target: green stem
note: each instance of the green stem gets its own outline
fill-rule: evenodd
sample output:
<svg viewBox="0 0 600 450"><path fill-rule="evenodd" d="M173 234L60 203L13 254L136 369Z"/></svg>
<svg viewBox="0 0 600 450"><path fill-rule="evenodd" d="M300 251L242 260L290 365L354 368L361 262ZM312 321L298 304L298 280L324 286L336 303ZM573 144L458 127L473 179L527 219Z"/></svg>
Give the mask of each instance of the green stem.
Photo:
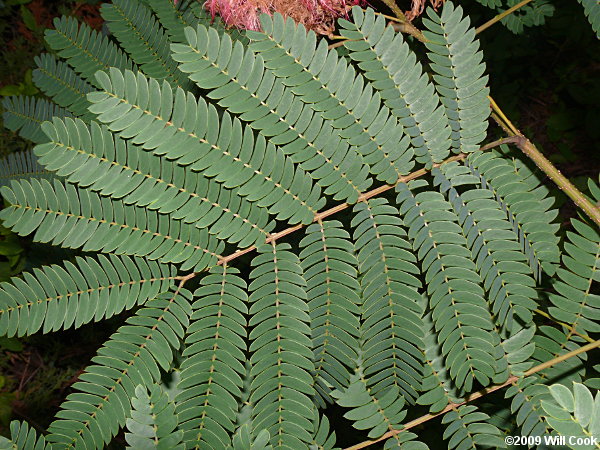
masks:
<svg viewBox="0 0 600 450"><path fill-rule="evenodd" d="M521 150L551 179L552 179L559 188L568 196L600 227L600 208L589 201L587 197L580 192L537 148L526 138L524 144L520 146Z"/></svg>
<svg viewBox="0 0 600 450"><path fill-rule="evenodd" d="M394 0L383 0L384 3L391 9L395 16L396 17L382 14L385 18L389 19L397 23L394 29L411 35L421 42L427 42L427 40L421 31L417 28L408 20L404 14L396 4Z"/></svg>
<svg viewBox="0 0 600 450"><path fill-rule="evenodd" d="M407 20L405 16L400 9L394 0L383 0L383 1L390 9L394 14L397 18L405 22L407 22Z"/></svg>
<svg viewBox="0 0 600 450"><path fill-rule="evenodd" d="M517 136L521 138L516 144L526 156L528 156L561 190L600 227L600 208L594 204L582 193L534 146L511 122L502 111L493 99L489 97L493 111L500 117L501 117L508 128L503 127L506 132L513 136Z"/></svg>

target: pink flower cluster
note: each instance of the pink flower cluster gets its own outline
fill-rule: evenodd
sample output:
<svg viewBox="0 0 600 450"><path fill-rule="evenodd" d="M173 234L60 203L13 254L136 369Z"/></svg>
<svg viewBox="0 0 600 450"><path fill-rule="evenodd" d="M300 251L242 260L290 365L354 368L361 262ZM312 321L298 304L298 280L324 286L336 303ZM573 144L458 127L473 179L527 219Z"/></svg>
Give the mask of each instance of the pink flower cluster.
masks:
<svg viewBox="0 0 600 450"><path fill-rule="evenodd" d="M292 18L297 22L302 23L308 28L320 34L331 34L335 26L335 20L339 17L345 17L351 7L358 4L365 5L366 0L206 0L204 7L214 16L219 15L226 25L241 29L260 30L259 16L263 13L272 14L279 11L283 16Z"/></svg>

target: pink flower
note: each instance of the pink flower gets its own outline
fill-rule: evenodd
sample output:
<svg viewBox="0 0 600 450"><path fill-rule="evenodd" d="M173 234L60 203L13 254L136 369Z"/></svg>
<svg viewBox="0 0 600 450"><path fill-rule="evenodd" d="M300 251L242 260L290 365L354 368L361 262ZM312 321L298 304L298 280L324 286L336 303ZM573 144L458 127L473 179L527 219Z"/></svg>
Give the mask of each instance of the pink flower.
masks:
<svg viewBox="0 0 600 450"><path fill-rule="evenodd" d="M352 6L357 4L366 5L366 0L207 0L204 5L213 18L218 14L227 26L234 27L241 29L260 30L259 16L263 13L271 14L278 12L287 17L293 18L296 22L300 23L320 34L331 34L335 27L335 20L339 17L346 17L349 10Z"/></svg>

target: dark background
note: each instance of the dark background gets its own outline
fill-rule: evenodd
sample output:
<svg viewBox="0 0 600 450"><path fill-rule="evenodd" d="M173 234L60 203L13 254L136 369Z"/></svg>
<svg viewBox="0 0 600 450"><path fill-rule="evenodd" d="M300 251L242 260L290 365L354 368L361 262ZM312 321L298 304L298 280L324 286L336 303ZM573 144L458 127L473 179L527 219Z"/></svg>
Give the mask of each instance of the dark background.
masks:
<svg viewBox="0 0 600 450"><path fill-rule="evenodd" d="M587 177L598 179L600 153L597 144L600 134L600 44L577 1L555 1L554 15L543 25L526 29L517 36L498 23L479 35L490 79L491 94L515 125L568 177L585 192ZM122 321L123 317L116 317L98 324L85 326L77 330L19 339L0 338L0 434L6 434L9 421L13 419L25 420L38 429L45 429L74 381L96 351L98 347ZM74 15L99 31L103 23L98 13L99 3L95 1L39 0L0 0L0 96L18 94L37 95L37 90L31 81L31 70L35 67L34 56L45 50L43 30L52 26L52 19L63 14ZM0 227L0 282L24 269L45 263L58 262L66 255L58 249L50 253L23 239L18 238ZM473 0L461 0L460 4L471 18L473 26L479 26L494 16L494 12ZM13 133L0 127L0 155L28 148L28 144ZM552 183L544 180L557 196L556 206L561 209L560 220L568 227L570 217L578 215L575 207ZM338 445L357 443L356 436L343 436L338 433ZM490 141L503 135L493 122L489 127ZM369 3L377 10L390 13L382 2L374 0ZM410 10L410 0L397 0L402 10ZM420 28L420 18L413 22Z"/></svg>

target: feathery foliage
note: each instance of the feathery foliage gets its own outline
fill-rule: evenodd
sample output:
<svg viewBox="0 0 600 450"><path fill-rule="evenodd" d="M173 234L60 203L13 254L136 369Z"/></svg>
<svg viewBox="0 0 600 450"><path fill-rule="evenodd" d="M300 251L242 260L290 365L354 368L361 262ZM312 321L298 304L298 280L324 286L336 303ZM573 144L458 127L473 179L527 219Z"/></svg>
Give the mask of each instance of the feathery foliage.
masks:
<svg viewBox="0 0 600 450"><path fill-rule="evenodd" d="M600 430L600 397L597 392L595 398L588 388L579 383L573 383L572 390L561 384L557 384L547 387L553 400L548 399L541 402L548 423L560 436L569 436L569 440L576 444L573 448L581 449L598 447L594 437Z"/></svg>
<svg viewBox="0 0 600 450"><path fill-rule="evenodd" d="M34 80L46 98L10 97L4 100L6 126L36 144L33 150L5 158L0 165L0 191L7 205L0 213L3 226L38 243L74 249L73 259L33 268L0 284L0 336L56 332L128 313L81 374L44 436L16 421L0 448L104 448L123 430L129 448L274 449L331 449L352 440L394 448L421 450L444 441L449 448L502 448L504 434L539 436L597 429L597 401L582 383L593 386L597 375L586 352L597 343L600 236L592 223L574 219L562 243L552 196L520 154L505 146L487 150L489 104L484 59L469 18L450 1L424 19L427 60L421 62L413 40L403 37L377 12L355 6L340 25L344 48L338 50L303 26L277 14L261 17L262 31L231 31L193 0L115 0L101 9L111 35L106 37L71 18L59 19L45 37L52 53L38 57ZM437 436L416 427L433 416L442 413ZM463 404L504 387L491 403ZM600 201L600 187L590 182L591 200ZM176 382L165 389L167 375Z"/></svg>
<svg viewBox="0 0 600 450"><path fill-rule="evenodd" d="M39 163L37 158L32 151L27 150L19 152L12 153L3 158L0 164L0 187L9 185L11 180L25 178L25 179L38 178L42 178L51 179L55 177L54 173L46 169Z"/></svg>
<svg viewBox="0 0 600 450"><path fill-rule="evenodd" d="M228 434L234 430L238 403L235 399L241 397L244 384L246 354L247 324L248 305L247 284L238 276L238 272L235 268L224 265L211 269L211 274L203 278L201 287L193 294L197 299L192 305L193 311L187 333L183 355L186 359L181 364L181 379L178 385L182 391L176 398L180 424L180 429L184 431L184 441L188 448L218 447L229 439Z"/></svg>
<svg viewBox="0 0 600 450"><path fill-rule="evenodd" d="M397 117L410 141L418 161L429 166L433 162L439 162L448 156L450 145L450 129L448 119L433 86L423 72L423 68L400 33L395 33L391 27L387 27L384 16L376 16L373 10L364 11L358 7L353 7L353 22L341 20L341 34L349 39L343 43L350 53L350 57L356 61L381 97L393 116Z"/></svg>
<svg viewBox="0 0 600 450"><path fill-rule="evenodd" d="M59 245L68 248L81 248L85 251L99 251L140 256L144 256L151 260L158 259L162 262L184 262L182 266L189 269L202 270L217 259L223 247L223 243L209 236L207 232L141 207L126 205L123 201L107 199L94 192L55 180L52 186L48 181L32 179L31 183L25 180L13 181L10 188L3 187L1 193L12 205L0 212L0 219L17 233L24 236L36 231L34 241Z"/></svg>
<svg viewBox="0 0 600 450"><path fill-rule="evenodd" d="M79 448L90 446L100 448L116 434L119 428L124 426L131 413L131 399L136 396L136 386L148 387L160 380L162 370L168 370L173 361L175 351L179 349L181 341L188 326L191 313L189 301L192 294L184 290L173 292L167 292L150 301L113 334L92 360L93 364L88 367L73 386L75 392L69 395L49 428L48 440L58 446Z"/></svg>
<svg viewBox="0 0 600 450"><path fill-rule="evenodd" d="M422 317L423 311L419 302L420 296L417 290L421 284L415 275L419 275L415 257L410 251L402 221L398 216L398 210L382 199L372 199L355 205L352 225L355 229L353 238L358 257L362 297L361 356L364 375L368 377L368 386L373 394L386 391L392 386L399 390L410 403L417 396L422 370L422 356L419 349L423 347L421 331L423 327Z"/></svg>
<svg viewBox="0 0 600 450"><path fill-rule="evenodd" d="M92 86L77 75L66 63L57 60L55 56L50 54L43 54L35 58L38 67L33 73L33 81L45 94L51 98L59 105L69 110L73 115L82 117L85 119L90 118L90 114L87 110L89 103L86 98L86 94L93 90Z"/></svg>
<svg viewBox="0 0 600 450"><path fill-rule="evenodd" d="M43 127L51 141L47 145L37 146L35 150L41 164L74 182L112 198L123 198L123 203L146 207L163 214L168 213L184 223L193 223L198 229L208 228L210 233L245 246L264 239L273 228L273 223L267 223L268 216L266 211L257 207L240 196L237 188L227 189L200 176L186 167L175 164L143 149L119 137L114 137L108 129L93 122L89 126L79 119L61 121L55 118L52 124L46 123Z"/></svg>
<svg viewBox="0 0 600 450"><path fill-rule="evenodd" d="M238 195L267 209L280 220L288 219L292 222L309 222L324 203L317 185L311 188L308 176L261 136L256 139L249 127L244 127L239 120L233 119L226 113L220 118L215 107L206 103L202 98L196 100L179 87L174 94L166 80L161 87L156 80L144 78L142 74L125 73L112 69L109 76L103 72L97 73L103 90L87 96L92 102L91 111L99 114L98 121L108 124L110 131L120 131L123 137L132 138L132 142L159 155L176 160L181 165L190 165L192 170L203 173L205 177L213 178L227 188L239 187Z"/></svg>
<svg viewBox="0 0 600 450"><path fill-rule="evenodd" d="M152 384L149 389L150 395L144 386L138 385L135 390L135 396L132 400L131 417L126 419L126 425L129 432L124 435L129 448L134 449L163 449L184 450L184 446L181 442L183 435L181 430L175 432L178 422L174 405L169 400L167 395L158 384Z"/></svg>
<svg viewBox="0 0 600 450"><path fill-rule="evenodd" d="M557 215L557 210L550 210L555 200L548 196L548 189L527 173L523 174L511 161L493 152L482 152L474 154L467 159L467 164L475 175L479 177L482 188L487 189L493 193L496 200L507 213L514 231L518 236L522 251L527 255L528 261L535 275L539 280L542 269L550 275L554 275L555 263L559 262L558 238L557 233L559 226L553 222Z"/></svg>
<svg viewBox="0 0 600 450"><path fill-rule="evenodd" d="M306 105L288 88L266 68L262 57L247 49L238 41L234 45L228 35L219 36L213 28L209 30L199 25L195 33L189 32L187 36L188 45L174 45L174 58L181 63L180 70L189 74L190 78L201 88L211 90L208 97L219 100L220 105L237 114L253 128L258 130L273 143L280 146L281 150L310 174L325 189L325 193L334 195L335 199L347 199L354 203L359 195L371 185L367 178L368 170L359 157L333 133L333 128ZM394 173L393 182L398 175Z"/></svg>
<svg viewBox="0 0 600 450"><path fill-rule="evenodd" d="M359 328L360 300L359 296L360 288L357 278L357 262L349 235L338 221L321 221L306 228L306 235L300 243L302 250L299 256L307 285L306 289L312 332L312 341L317 382L315 388L320 393L327 395L331 386L339 389L348 384L352 370L356 365Z"/></svg>
<svg viewBox="0 0 600 450"><path fill-rule="evenodd" d="M165 1L159 0L149 0L148 4L157 17L159 22L165 29L170 38L170 42L184 42L185 38L184 31L186 27L194 26L198 21L198 16L202 14L201 7L199 3L192 0L181 0L183 1L169 0Z"/></svg>
<svg viewBox="0 0 600 450"><path fill-rule="evenodd" d="M111 32L119 41L124 50L130 55L144 73L158 80L165 79L175 85L185 84L185 79L177 70L173 61L169 56L169 41L166 32L152 14L151 9L140 2L132 2L124 0L116 0L108 4L103 4L101 12L102 16L106 21Z"/></svg>
<svg viewBox="0 0 600 450"><path fill-rule="evenodd" d="M583 5L584 12L597 36L600 40L600 5L592 0L577 0Z"/></svg>
<svg viewBox="0 0 600 450"><path fill-rule="evenodd" d="M258 255L252 261L253 269L250 275L252 281L249 286L250 319L249 325L254 327L249 334L251 355L252 376L250 401L253 405L252 420L255 428L268 430L271 436L271 444L276 447L302 448L312 441L314 409L310 396L314 394L313 379L314 364L312 358L308 306L306 302L305 281L298 257L290 251L287 244L266 244L258 249Z"/></svg>
<svg viewBox="0 0 600 450"><path fill-rule="evenodd" d="M10 283L6 282L0 283L0 296L2 303L0 311L0 333L7 336L32 334L41 329L44 333L80 326L93 320L98 321L132 308L165 291L173 284L176 271L175 267L136 257L120 256L109 254L108 258L102 254L97 257L76 258L75 265L67 260L64 267L53 265L33 270L33 275L25 272L23 279L14 277Z"/></svg>
<svg viewBox="0 0 600 450"><path fill-rule="evenodd" d="M600 282L600 234L598 230L574 218L572 222L575 231L567 231L567 240L564 245L565 249L562 259L564 267L558 269L553 286L556 292L549 295L553 306L549 308L549 313L556 319L569 324L581 334L598 333L600 329L597 321L600 313L600 296L592 291L594 283Z"/></svg>
<svg viewBox="0 0 600 450"><path fill-rule="evenodd" d="M427 54L431 62L430 67L436 73L433 77L436 83L436 88L444 105L451 129L452 149L456 152L469 153L478 150L478 145L484 138L488 124L487 120L490 110L487 98L490 88L486 88L488 77L483 75L486 65L481 63L483 56L482 52L478 51L479 43L475 39L475 30L471 28L469 17L463 18L462 9L459 5L455 10L451 3L444 8L441 17L429 8L428 13L429 19L424 19L424 25L430 30L423 33L428 42L424 45L431 51Z"/></svg>
<svg viewBox="0 0 600 450"><path fill-rule="evenodd" d="M0 449L5 450L10 450L24 448L35 450L43 450L47 448L46 441L43 435L37 436L36 430L25 422L12 421L10 425L10 432L11 438L9 439L3 436L0 436Z"/></svg>
<svg viewBox="0 0 600 450"><path fill-rule="evenodd" d="M18 132L20 136L35 143L47 142L47 139L40 126L45 121L51 120L54 117L64 118L73 116L67 110L46 99L38 99L34 97L16 96L4 98L2 104L4 110L3 117L3 122L5 127L12 131Z"/></svg>
<svg viewBox="0 0 600 450"><path fill-rule="evenodd" d="M494 426L486 422L489 417L484 412L477 411L477 407L470 405L463 405L457 409L447 413L442 420L442 423L446 425L443 438L448 441L448 449L463 448L505 448L506 445L500 435L500 431Z"/></svg>
<svg viewBox="0 0 600 450"><path fill-rule="evenodd" d="M99 70L106 70L111 67L116 67L123 70L135 68L132 61L127 57L126 53L106 37L92 29L86 24L82 24L72 17L63 16L54 20L54 29L45 31L45 39L48 45L61 57L79 74L91 84L96 85L94 74Z"/></svg>
<svg viewBox="0 0 600 450"><path fill-rule="evenodd" d="M406 174L412 166L410 159L412 155L407 149L407 141L397 145L403 129L394 117L390 117L389 110L381 105L380 95L373 91L371 84L334 50L329 50L325 39L316 43L316 34L312 31L307 32L303 25L296 26L291 18L286 20L278 13L271 18L263 14L261 21L264 32L247 31L251 40L250 49L263 57L265 65L276 78L281 80L298 97L337 130L337 134L370 164L370 172L389 183L394 182L400 174Z"/></svg>

